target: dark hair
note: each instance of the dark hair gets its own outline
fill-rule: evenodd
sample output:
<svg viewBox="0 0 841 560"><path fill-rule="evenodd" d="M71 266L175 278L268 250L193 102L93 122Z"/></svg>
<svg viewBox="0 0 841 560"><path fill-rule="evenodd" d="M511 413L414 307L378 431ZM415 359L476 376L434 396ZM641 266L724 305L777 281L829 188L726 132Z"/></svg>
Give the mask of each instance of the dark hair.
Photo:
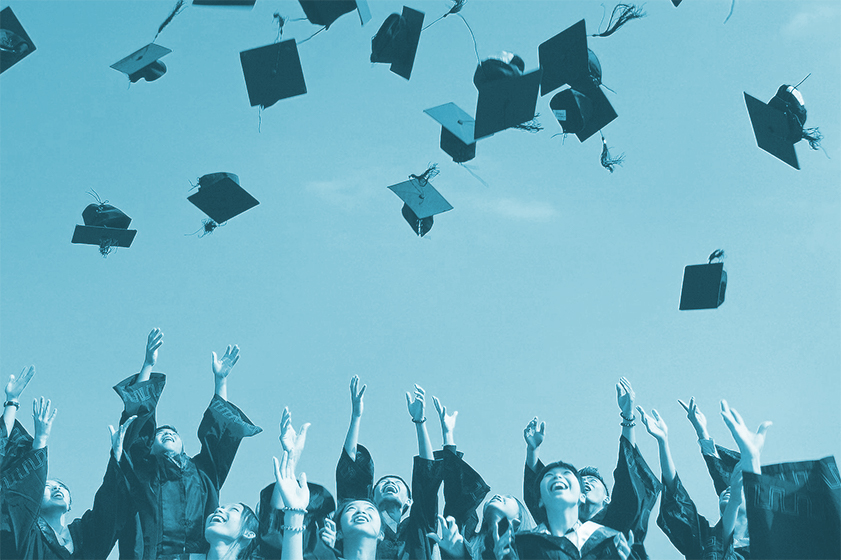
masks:
<svg viewBox="0 0 841 560"><path fill-rule="evenodd" d="M337 508L333 519L336 525L337 532L341 530L341 519L346 509L352 504L356 502L364 502L370 504L375 510L379 511L378 507L371 499L363 498L352 498L350 499L342 500L339 504Z"/></svg>
<svg viewBox="0 0 841 560"><path fill-rule="evenodd" d="M68 511L70 511L72 504L72 494L70 489L66 483L59 479L55 478L49 478L46 482L52 481L58 484L66 490L68 498Z"/></svg>
<svg viewBox="0 0 841 560"><path fill-rule="evenodd" d="M243 509L241 517L241 529L237 540L242 544L242 540L245 532L249 531L253 532L255 536L250 541L247 545L242 548L237 556L237 560L241 560L250 559L256 551L258 544L258 537L260 525L258 518L252 509L247 505L239 502Z"/></svg>
<svg viewBox="0 0 841 560"><path fill-rule="evenodd" d="M579 470L577 473L580 480L584 478L582 477L588 476L596 478L601 482L605 489L606 493L609 498L610 494L610 490L601 475L597 468L593 466L586 466Z"/></svg>
<svg viewBox="0 0 841 560"><path fill-rule="evenodd" d="M583 484L581 479L581 475L577 469L571 464L561 461L556 461L545 466L540 472L536 480L536 494L539 500L541 495L540 492L540 486L543 479L551 470L559 468L567 469L574 473L579 483L580 488L583 488ZM539 510L544 521L547 519L545 506L539 506Z"/></svg>

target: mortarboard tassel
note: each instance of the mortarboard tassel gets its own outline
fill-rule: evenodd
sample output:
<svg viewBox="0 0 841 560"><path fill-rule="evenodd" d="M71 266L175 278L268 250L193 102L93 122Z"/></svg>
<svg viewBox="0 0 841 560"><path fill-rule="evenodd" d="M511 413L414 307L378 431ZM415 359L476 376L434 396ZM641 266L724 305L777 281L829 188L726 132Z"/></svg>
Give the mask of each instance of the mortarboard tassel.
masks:
<svg viewBox="0 0 841 560"><path fill-rule="evenodd" d="M617 4L613 10L608 25L608 29L601 33L595 34L590 36L606 37L612 34L629 21L641 18L646 16L645 12L640 8L632 4ZM620 14L617 16L617 11Z"/></svg>
<svg viewBox="0 0 841 560"><path fill-rule="evenodd" d="M428 182L440 173L437 162L436 164L432 164L420 175L411 174L410 177L411 178L418 180L422 187L426 186ZM423 195L421 192L421 198Z"/></svg>
<svg viewBox="0 0 841 560"><path fill-rule="evenodd" d="M603 146L600 162L603 167L613 173L615 165L622 165L624 158L624 153L615 158L611 157L606 141L602 134Z"/></svg>
<svg viewBox="0 0 841 560"><path fill-rule="evenodd" d="M802 138L808 141L809 145L813 150L817 150L821 148L820 143L824 136L819 131L818 127L813 127L811 128L803 128L802 133Z"/></svg>
<svg viewBox="0 0 841 560"><path fill-rule="evenodd" d="M99 251L103 258L107 257L113 249L113 247L118 246L118 241L114 239L106 238L100 239L100 244Z"/></svg>
<svg viewBox="0 0 841 560"><path fill-rule="evenodd" d="M171 12L158 28L158 31L155 36L155 40L158 36L162 31L174 18L177 15L185 8L185 4L184 0L178 0L175 6Z"/></svg>
<svg viewBox="0 0 841 560"><path fill-rule="evenodd" d="M730 10L724 22L726 24L727 22L730 18L732 16L735 4L735 0L731 0L731 3Z"/></svg>

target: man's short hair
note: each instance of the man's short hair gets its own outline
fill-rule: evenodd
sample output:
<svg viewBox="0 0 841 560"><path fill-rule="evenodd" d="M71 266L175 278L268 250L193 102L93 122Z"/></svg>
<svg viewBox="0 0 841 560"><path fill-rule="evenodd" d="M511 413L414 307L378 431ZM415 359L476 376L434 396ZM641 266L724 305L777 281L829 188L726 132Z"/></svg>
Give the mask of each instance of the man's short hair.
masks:
<svg viewBox="0 0 841 560"><path fill-rule="evenodd" d="M336 525L337 531L341 531L341 520L345 510L354 502L365 502L371 504L375 510L379 511L378 507L371 499L363 498L351 498L340 501L333 517L333 519Z"/></svg>
<svg viewBox="0 0 841 560"><path fill-rule="evenodd" d="M601 475L597 468L593 466L585 466L577 472L579 479L583 479L583 477L588 476L596 478L602 483L605 489L606 493L609 498L610 494L610 490Z"/></svg>
<svg viewBox="0 0 841 560"><path fill-rule="evenodd" d="M388 479L396 479L403 483L407 490L408 498L411 499L412 495L410 485L403 479L399 476L395 475L385 475L378 480L375 484L373 488L376 489L383 480Z"/></svg>

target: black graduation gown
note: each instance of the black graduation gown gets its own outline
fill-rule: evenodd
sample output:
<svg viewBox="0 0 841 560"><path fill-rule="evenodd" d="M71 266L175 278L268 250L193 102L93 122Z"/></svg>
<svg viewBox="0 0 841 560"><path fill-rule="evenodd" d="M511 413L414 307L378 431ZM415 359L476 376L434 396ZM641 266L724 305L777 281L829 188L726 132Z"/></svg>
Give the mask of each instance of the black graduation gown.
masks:
<svg viewBox="0 0 841 560"><path fill-rule="evenodd" d="M541 530L516 534L514 540L514 549L518 558L524 560L539 560L543 559L556 560L603 559L622 559L614 543L614 539L619 531L606 527L601 527L591 534L580 550L566 537L558 537Z"/></svg>
<svg viewBox="0 0 841 560"><path fill-rule="evenodd" d="M617 465L614 471L614 483L610 503L590 520L621 532L627 536L630 530L634 533L633 557L639 559L648 558L643 544L648 528L650 514L655 504L662 487L660 482L647 465L637 446L632 445L627 438L621 435ZM538 506L539 500L536 477L545 465L539 461L535 472L526 465L524 472L524 501L537 521L546 522Z"/></svg>
<svg viewBox="0 0 841 560"><path fill-rule="evenodd" d="M133 506L137 512L135 527L137 531L136 540L120 547L121 558L136 558L149 559L180 554L206 552L208 545L204 538L204 521L219 505L219 491L224 483L242 439L263 431L249 420L239 408L216 395L211 400L198 429L201 451L191 458L184 454L173 457L150 454L155 428L155 406L166 379L162 374L152 374L150 381L133 385L134 375L114 387L126 405L125 417L131 412L130 407L140 404L138 418L129 429L124 446L126 450L121 465L126 476Z"/></svg>
<svg viewBox="0 0 841 560"><path fill-rule="evenodd" d="M433 556L434 544L425 534L435 531L437 523L437 494L442 481L442 460L427 460L416 456L414 460L411 487L413 501L410 510L409 516L402 520L395 531L383 522L382 529L385 536L377 548L377 558L381 560L431 560ZM337 497L339 504L348 499L371 499L373 493L374 467L370 454L364 446L357 444L356 461L351 460L343 447L336 471Z"/></svg>
<svg viewBox="0 0 841 560"><path fill-rule="evenodd" d="M712 527L705 517L699 514L694 503L676 474L674 493L664 486L657 523L672 543L687 560L740 560L745 558L734 549L732 536L726 544L722 537L722 520Z"/></svg>
<svg viewBox="0 0 841 560"><path fill-rule="evenodd" d="M304 555L304 560L333 559L335 554L325 546L318 536L318 530L324 526L324 520L335 511L335 500L328 490L322 486L314 483L308 483L310 495L304 519L304 525L305 529L303 533ZM276 483L271 483L261 491L258 509L258 516L260 523L260 528L258 536L258 548L261 558L281 559L282 548L284 519L284 512L272 507L271 500Z"/></svg>

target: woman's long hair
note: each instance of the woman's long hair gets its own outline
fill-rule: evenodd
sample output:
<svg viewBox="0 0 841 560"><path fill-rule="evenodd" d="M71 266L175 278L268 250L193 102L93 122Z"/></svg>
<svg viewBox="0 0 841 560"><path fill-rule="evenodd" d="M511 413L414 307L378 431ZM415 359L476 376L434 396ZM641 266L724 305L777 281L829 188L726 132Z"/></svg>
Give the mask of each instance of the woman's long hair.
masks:
<svg viewBox="0 0 841 560"><path fill-rule="evenodd" d="M241 519L241 526L236 543L240 548L235 560L247 560L251 559L256 551L258 545L259 519L251 508L243 503L239 503L243 508ZM251 531L255 536L249 540L244 537L245 531Z"/></svg>
<svg viewBox="0 0 841 560"><path fill-rule="evenodd" d="M482 519L479 530L471 537L465 540L465 545L470 555L473 560L480 560L485 557L486 545L486 540L489 536L493 542L489 532L492 529L488 521L487 509L488 503L486 502L482 510ZM536 522L523 501L515 496L509 495L504 495L516 501L518 508L518 512L519 524L514 523L514 534L532 531L537 528ZM493 551L490 549L490 557L493 558Z"/></svg>

